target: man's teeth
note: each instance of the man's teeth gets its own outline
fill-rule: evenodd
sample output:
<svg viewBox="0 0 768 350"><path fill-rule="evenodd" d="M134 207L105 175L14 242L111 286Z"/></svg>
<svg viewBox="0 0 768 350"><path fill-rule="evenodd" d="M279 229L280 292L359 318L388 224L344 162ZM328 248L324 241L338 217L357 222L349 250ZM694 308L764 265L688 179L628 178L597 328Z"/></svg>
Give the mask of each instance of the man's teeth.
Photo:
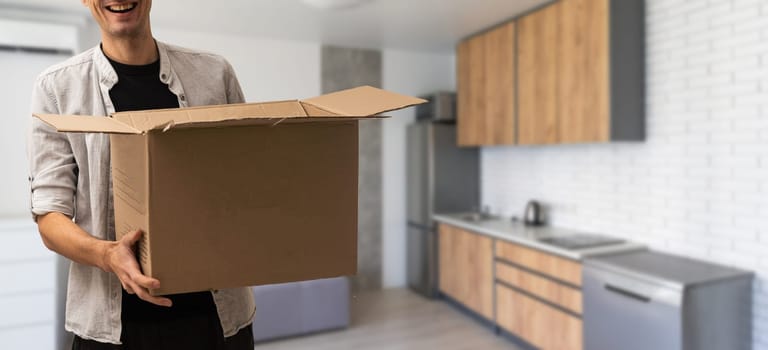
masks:
<svg viewBox="0 0 768 350"><path fill-rule="evenodd" d="M115 5L109 6L106 8L111 11L120 12L129 10L136 6L134 5L136 4L123 4L119 5Z"/></svg>

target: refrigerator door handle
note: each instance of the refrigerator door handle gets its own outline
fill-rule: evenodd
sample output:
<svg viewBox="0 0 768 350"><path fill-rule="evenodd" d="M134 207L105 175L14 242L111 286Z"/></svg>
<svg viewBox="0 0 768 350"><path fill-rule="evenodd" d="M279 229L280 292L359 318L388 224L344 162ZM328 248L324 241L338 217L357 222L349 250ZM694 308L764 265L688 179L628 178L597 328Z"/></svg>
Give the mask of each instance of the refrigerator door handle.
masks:
<svg viewBox="0 0 768 350"><path fill-rule="evenodd" d="M420 230L427 231L435 231L436 229L434 225L432 224L428 224L418 223L410 221L408 221L407 224L408 227Z"/></svg>

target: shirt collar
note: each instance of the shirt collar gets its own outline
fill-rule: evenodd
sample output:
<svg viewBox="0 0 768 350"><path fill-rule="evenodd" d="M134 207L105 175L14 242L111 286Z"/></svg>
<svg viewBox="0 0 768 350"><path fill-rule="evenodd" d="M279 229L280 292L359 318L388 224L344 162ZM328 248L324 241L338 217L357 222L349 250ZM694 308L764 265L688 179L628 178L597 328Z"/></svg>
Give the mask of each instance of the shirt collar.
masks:
<svg viewBox="0 0 768 350"><path fill-rule="evenodd" d="M100 76L99 78L101 83L105 85L107 89L111 89L116 84L118 80L117 74L105 55L99 45L94 51L94 55L93 58ZM163 43L155 40L160 61L160 65L159 78L163 83L168 84L171 79L171 69L168 54L167 46Z"/></svg>

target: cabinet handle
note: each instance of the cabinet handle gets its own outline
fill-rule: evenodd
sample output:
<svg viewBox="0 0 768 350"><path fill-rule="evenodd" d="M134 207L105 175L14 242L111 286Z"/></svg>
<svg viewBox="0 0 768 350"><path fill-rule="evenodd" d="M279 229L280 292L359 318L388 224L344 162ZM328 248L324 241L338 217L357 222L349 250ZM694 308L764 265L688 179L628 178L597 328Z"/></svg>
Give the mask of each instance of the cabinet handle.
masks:
<svg viewBox="0 0 768 350"><path fill-rule="evenodd" d="M652 298L645 296L641 295L609 284L604 284L604 288L609 291L623 296L646 303L650 302Z"/></svg>

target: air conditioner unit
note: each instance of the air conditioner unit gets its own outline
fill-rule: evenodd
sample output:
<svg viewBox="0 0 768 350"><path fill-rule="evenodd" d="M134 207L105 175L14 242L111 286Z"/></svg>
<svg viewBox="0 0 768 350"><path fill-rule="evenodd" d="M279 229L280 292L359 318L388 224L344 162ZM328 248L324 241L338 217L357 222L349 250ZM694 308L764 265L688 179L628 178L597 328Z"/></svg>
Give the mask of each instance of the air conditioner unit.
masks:
<svg viewBox="0 0 768 350"><path fill-rule="evenodd" d="M66 52L77 52L78 46L78 29L77 25L48 23L20 20L4 19L0 18L0 47L15 49L23 49L41 51Z"/></svg>

